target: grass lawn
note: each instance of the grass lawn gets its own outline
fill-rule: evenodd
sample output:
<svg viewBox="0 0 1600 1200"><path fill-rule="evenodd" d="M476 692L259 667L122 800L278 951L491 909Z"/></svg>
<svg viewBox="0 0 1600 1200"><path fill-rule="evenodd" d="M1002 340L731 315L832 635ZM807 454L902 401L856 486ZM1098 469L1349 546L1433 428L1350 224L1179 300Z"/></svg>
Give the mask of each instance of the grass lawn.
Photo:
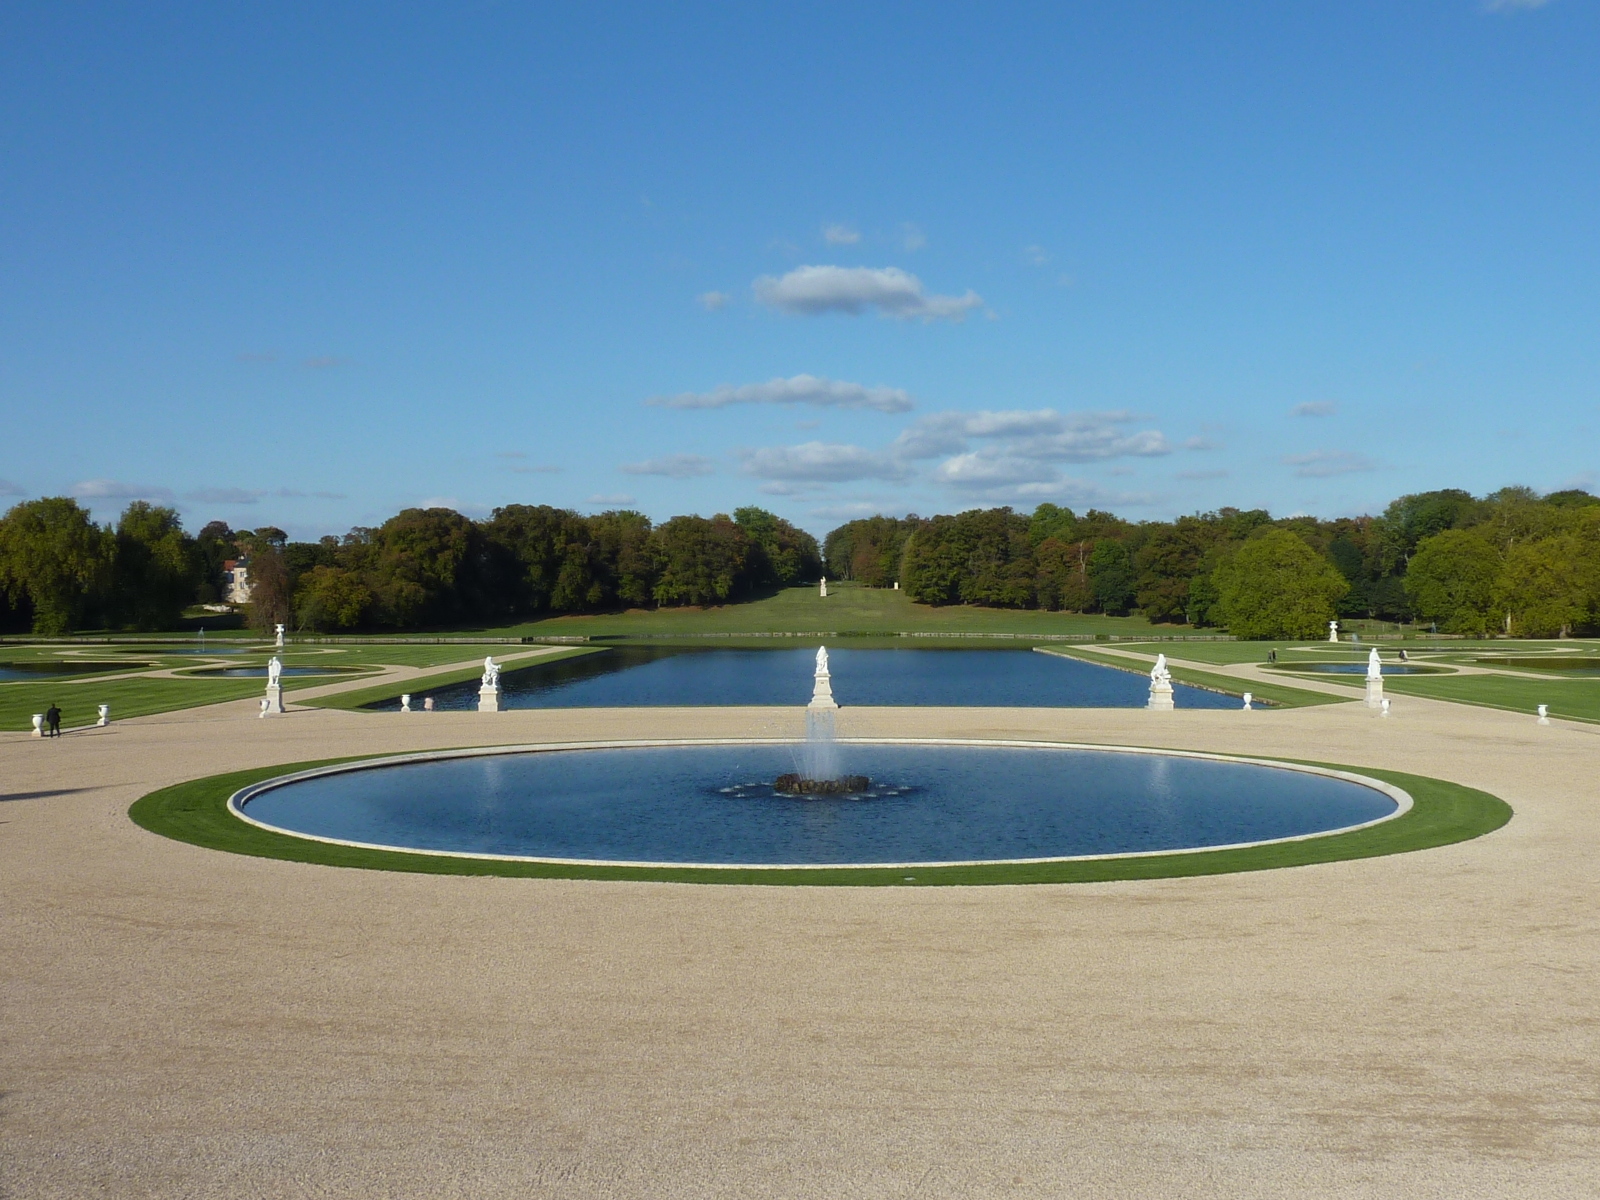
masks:
<svg viewBox="0 0 1600 1200"><path fill-rule="evenodd" d="M1257 683L1172 665L1171 670L1174 680L1226 694L1242 697L1244 691L1249 690L1255 699L1286 708L1348 702L1342 697L1275 684ZM1115 655L1103 654L1078 646L1052 647L1046 652L1059 653L1102 665L1124 670L1139 671L1138 663ZM1152 660L1157 651L1154 647L1128 647L1140 651L1148 650Z"/></svg>
<svg viewBox="0 0 1600 1200"><path fill-rule="evenodd" d="M176 679L131 675L109 678L104 674L89 674L44 681L0 682L0 730L30 730L32 714L45 711L53 701L62 708L64 729L95 723L97 704L110 703L112 720L184 709L264 694L264 678L226 679L191 675ZM374 667L388 665L423 666L482 659L480 651L493 653L498 658L519 648L501 645L372 645L296 647L292 645L280 656L286 666ZM109 663L124 657L107 671L135 672L152 667L190 669L213 665L243 666L264 664L272 652L268 645L257 653L225 656L214 663L192 656L160 655L158 646L147 647L153 653L107 654L97 645L64 658ZM0 649L0 661L38 661L64 657L59 646L5 646ZM341 675L322 677L283 677L285 692L339 682ZM480 669L476 666L464 672L446 673L438 680L429 677L427 687L448 679L473 677ZM380 691L389 696L419 688L415 682Z"/></svg>
<svg viewBox="0 0 1600 1200"><path fill-rule="evenodd" d="M556 617L483 632L506 636L573 636L608 637L761 633L895 634L905 632L972 634L1065 634L1134 637L1160 632L1144 619L957 606L936 607L914 604L903 592L830 582L828 598L821 598L816 587L793 587L761 600L706 609L678 608L632 611L616 614Z"/></svg>
<svg viewBox="0 0 1600 1200"><path fill-rule="evenodd" d="M44 712L53 701L61 708L63 729L95 724L97 704L110 703L112 720L177 710L264 694L264 679L155 679L137 676L109 679L95 678L39 683L0 683L0 730L23 731L31 729L31 714ZM327 684L330 678L284 678L284 691Z"/></svg>
<svg viewBox="0 0 1600 1200"><path fill-rule="evenodd" d="M1550 715L1600 723L1600 679L1562 679L1553 675L1547 679L1525 679L1501 675L1474 674L1470 675L1384 677L1385 694L1410 695L1522 712L1532 717L1540 703L1548 703Z"/></svg>
<svg viewBox="0 0 1600 1200"><path fill-rule="evenodd" d="M1249 848L1090 861L904 869L841 868L796 871L717 868L636 868L517 862L432 856L334 845L268 832L240 820L227 809L228 797L247 784L328 763L298 763L225 774L173 786L144 796L129 809L130 819L152 833L220 851L338 867L448 874L803 886L931 886L1086 882L1177 877L1272 869L1414 851L1471 839L1496 830L1512 818L1512 809L1493 795L1454 783L1397 772L1331 764L1313 764L1362 773L1403 788L1414 798L1413 809L1403 816L1366 829L1300 841Z"/></svg>

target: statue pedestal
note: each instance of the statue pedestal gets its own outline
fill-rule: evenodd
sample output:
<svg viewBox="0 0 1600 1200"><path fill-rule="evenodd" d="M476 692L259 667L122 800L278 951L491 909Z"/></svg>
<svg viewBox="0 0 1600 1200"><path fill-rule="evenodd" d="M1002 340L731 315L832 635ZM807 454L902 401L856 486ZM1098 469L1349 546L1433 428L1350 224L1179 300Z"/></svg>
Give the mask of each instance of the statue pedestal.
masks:
<svg viewBox="0 0 1600 1200"><path fill-rule="evenodd" d="M1171 711L1175 709L1172 684L1168 679L1152 680L1147 708L1153 711Z"/></svg>
<svg viewBox="0 0 1600 1200"><path fill-rule="evenodd" d="M497 712L501 710L500 700L501 696L501 690L499 686L482 686L479 693L478 712Z"/></svg>
<svg viewBox="0 0 1600 1200"><path fill-rule="evenodd" d="M1383 688L1383 682L1381 678L1368 677L1366 681L1365 698L1365 705L1370 709L1378 709L1382 707L1384 699Z"/></svg>
<svg viewBox="0 0 1600 1200"><path fill-rule="evenodd" d="M268 683L266 690L266 697L267 705L265 712L269 714L282 714L286 712L283 701L281 683Z"/></svg>

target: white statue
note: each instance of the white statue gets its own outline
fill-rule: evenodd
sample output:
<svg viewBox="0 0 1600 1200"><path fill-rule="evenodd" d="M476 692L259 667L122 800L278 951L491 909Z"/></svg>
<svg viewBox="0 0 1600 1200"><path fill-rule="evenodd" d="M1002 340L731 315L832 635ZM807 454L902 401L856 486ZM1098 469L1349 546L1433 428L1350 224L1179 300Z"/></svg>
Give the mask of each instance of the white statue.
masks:
<svg viewBox="0 0 1600 1200"><path fill-rule="evenodd" d="M500 712L501 687L500 682L501 666L493 661L492 656L486 656L480 687L478 708L480 712Z"/></svg>
<svg viewBox="0 0 1600 1200"><path fill-rule="evenodd" d="M1328 621L1329 629L1328 641L1334 643L1338 642L1338 631L1339 623L1335 620Z"/></svg>
<svg viewBox="0 0 1600 1200"><path fill-rule="evenodd" d="M1244 710L1248 711L1252 709L1253 694L1250 692L1243 693L1243 706Z"/></svg>
<svg viewBox="0 0 1600 1200"><path fill-rule="evenodd" d="M822 575L820 582L820 598L826 598L828 594L827 587L826 577Z"/></svg>
<svg viewBox="0 0 1600 1200"><path fill-rule="evenodd" d="M401 694L401 706L400 711L403 713L409 713L412 711L410 706L411 696L409 693Z"/></svg>
<svg viewBox="0 0 1600 1200"><path fill-rule="evenodd" d="M284 649L285 643L285 625L281 623L275 624L275 648L279 650Z"/></svg>
<svg viewBox="0 0 1600 1200"><path fill-rule="evenodd" d="M267 675L266 696L262 702L262 716L286 711L283 704L281 678L283 666L278 657L273 656L267 665Z"/></svg>
<svg viewBox="0 0 1600 1200"><path fill-rule="evenodd" d="M1380 703L1381 705L1381 717L1388 718L1390 711L1390 702L1388 698L1383 698Z"/></svg>
<svg viewBox="0 0 1600 1200"><path fill-rule="evenodd" d="M100 704L96 706L98 716L97 725L101 727L109 725L110 704Z"/></svg>
<svg viewBox="0 0 1600 1200"><path fill-rule="evenodd" d="M819 647L816 659L813 696L808 707L812 709L833 709L838 707L832 693L828 656L825 647Z"/></svg>
<svg viewBox="0 0 1600 1200"><path fill-rule="evenodd" d="M1159 653L1150 675L1150 692L1147 706L1150 710L1161 711L1172 711L1175 706L1172 679L1164 653Z"/></svg>
<svg viewBox="0 0 1600 1200"><path fill-rule="evenodd" d="M1378 651L1375 646L1369 653L1366 680L1365 705L1370 709L1385 708L1386 704L1383 694L1383 683L1382 670Z"/></svg>
<svg viewBox="0 0 1600 1200"><path fill-rule="evenodd" d="M1538 724L1543 725L1549 725L1548 704L1539 704L1537 708Z"/></svg>

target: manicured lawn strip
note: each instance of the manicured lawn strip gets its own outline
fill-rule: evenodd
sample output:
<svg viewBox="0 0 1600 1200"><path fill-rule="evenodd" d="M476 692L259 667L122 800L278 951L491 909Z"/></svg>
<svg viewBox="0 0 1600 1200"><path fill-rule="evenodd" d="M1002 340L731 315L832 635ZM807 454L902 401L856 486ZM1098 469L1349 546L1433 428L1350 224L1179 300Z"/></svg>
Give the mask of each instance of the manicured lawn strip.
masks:
<svg viewBox="0 0 1600 1200"><path fill-rule="evenodd" d="M150 832L206 848L266 858L341 867L455 875L792 886L928 886L1075 883L1183 877L1274 869L1387 855L1442 846L1479 837L1503 826L1512 816L1510 805L1487 793L1445 781L1398 772L1332 764L1308 764L1361 773L1401 787L1411 794L1415 806L1402 817L1359 831L1262 847L1109 860L1032 864L999 864L969 867L766 871L712 868L635 868L531 863L441 857L340 846L271 833L236 819L227 808L227 800L239 788L279 775L354 759L333 759L234 772L179 784L144 796L129 809L130 819Z"/></svg>
<svg viewBox="0 0 1600 1200"><path fill-rule="evenodd" d="M1248 689L1253 697L1280 707L1303 707L1348 702L1342 697L1267 683L1257 683L1171 665L1172 676L1176 681L1239 697ZM1114 655L1102 654L1079 646L1065 647L1050 646L1047 651L1138 674L1147 674L1134 661ZM1144 647L1139 650L1154 655L1155 651Z"/></svg>
<svg viewBox="0 0 1600 1200"><path fill-rule="evenodd" d="M31 730L31 714L43 712L55 701L63 712L63 729L95 724L97 704L110 703L112 722L122 719L184 709L264 694L265 679L165 679L136 676L108 679L98 677L42 683L25 682L0 684L0 730ZM285 692L334 682L330 677L283 678Z"/></svg>
<svg viewBox="0 0 1600 1200"><path fill-rule="evenodd" d="M1152 656L1161 649L1185 658L1223 665L1246 663L1267 664L1269 651L1276 651L1279 661L1325 662L1330 661L1364 662L1375 644L1385 662L1393 661L1402 648L1411 656L1458 655L1471 663L1480 652L1491 650L1500 654L1513 653L1512 647L1534 654L1559 643L1552 642L1472 642L1422 639L1397 642L1330 643L1309 639L1297 641L1186 641L1178 652L1170 644L1126 642L1118 648L1149 652ZM1569 647L1575 644L1574 639L1558 644Z"/></svg>
<svg viewBox="0 0 1600 1200"><path fill-rule="evenodd" d="M1587 722L1600 722L1600 679L1582 679L1524 679L1499 675L1475 674L1432 677L1385 677L1385 692L1456 702L1525 713L1533 717L1540 702L1548 704L1551 715Z"/></svg>
<svg viewBox="0 0 1600 1200"><path fill-rule="evenodd" d="M423 694L442 687L481 678L481 664L468 668L432 674L406 680L394 681L363 689L335 694L305 701L306 706L347 710L357 710L369 705L397 698L408 693L419 699ZM605 651L603 647L574 647L559 650L539 658L506 664L505 671L510 673L541 666L568 658Z"/></svg>

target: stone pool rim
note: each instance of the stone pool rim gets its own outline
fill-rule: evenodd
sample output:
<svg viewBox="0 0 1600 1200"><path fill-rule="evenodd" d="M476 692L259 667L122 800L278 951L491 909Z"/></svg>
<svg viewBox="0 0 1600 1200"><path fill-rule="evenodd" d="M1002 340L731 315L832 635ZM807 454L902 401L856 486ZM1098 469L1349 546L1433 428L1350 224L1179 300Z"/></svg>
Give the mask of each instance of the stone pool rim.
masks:
<svg viewBox="0 0 1600 1200"><path fill-rule="evenodd" d="M837 739L844 745L954 746L966 748L1077 751L1197 759L1269 768L1336 779L1379 791L1397 804L1394 811L1368 821L1279 838L1213 845L1083 855L881 862L779 863L721 863L562 857L432 849L314 835L261 821L244 812L250 800L268 791L310 779L414 763L535 753L747 745L797 745L805 740L791 737L593 740L440 750L365 758L308 768L254 782L232 792L226 799L226 811L237 820L271 835L380 854L419 855L430 858L571 868L640 871L731 872L816 872L928 870L1107 862L1246 851L1356 833L1397 820L1411 812L1415 804L1410 792L1383 780L1346 769L1292 761L1204 751L1031 739L974 739L915 737L857 737Z"/></svg>

